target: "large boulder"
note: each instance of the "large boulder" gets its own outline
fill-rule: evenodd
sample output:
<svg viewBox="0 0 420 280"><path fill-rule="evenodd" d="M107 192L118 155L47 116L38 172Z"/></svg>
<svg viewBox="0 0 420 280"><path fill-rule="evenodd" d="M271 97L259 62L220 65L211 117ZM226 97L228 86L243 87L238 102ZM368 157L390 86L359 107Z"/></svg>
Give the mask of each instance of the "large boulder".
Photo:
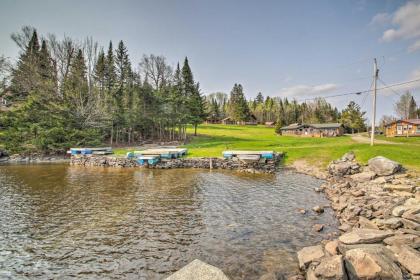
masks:
<svg viewBox="0 0 420 280"><path fill-rule="evenodd" d="M321 262L316 268L314 272L315 276L319 279L340 280L345 280L348 278L347 277L344 266L343 259L341 255L335 255L337 256L327 257L321 260Z"/></svg>
<svg viewBox="0 0 420 280"><path fill-rule="evenodd" d="M299 267L302 269L306 268L310 263L316 260L318 260L324 257L325 255L324 251L321 245L317 245L315 246L311 246L302 248L302 249L297 252L297 256L299 261Z"/></svg>
<svg viewBox="0 0 420 280"><path fill-rule="evenodd" d="M368 163L369 169L374 172L379 176L386 176L391 175L397 172L401 169L401 165L398 163L387 158L381 156L377 156L369 160Z"/></svg>
<svg viewBox="0 0 420 280"><path fill-rule="evenodd" d="M396 254L398 262L407 269L411 273L416 275L420 275L420 252L406 245L401 245Z"/></svg>
<svg viewBox="0 0 420 280"><path fill-rule="evenodd" d="M197 259L196 259L173 274L165 280L229 280L229 278L218 268L205 263Z"/></svg>
<svg viewBox="0 0 420 280"><path fill-rule="evenodd" d="M358 248L347 251L345 255L345 266L350 280L351 279L367 279L365 280L374 279L385 279L394 280L403 279L402 273L400 269L394 261L392 253L383 246L381 245L364 248Z"/></svg>
<svg viewBox="0 0 420 280"><path fill-rule="evenodd" d="M394 235L393 231L387 230L383 230L369 229L363 228L365 229L354 229L353 231L346 233L339 237L339 241L343 243L348 245L359 244L368 244L381 242L382 240L386 238Z"/></svg>

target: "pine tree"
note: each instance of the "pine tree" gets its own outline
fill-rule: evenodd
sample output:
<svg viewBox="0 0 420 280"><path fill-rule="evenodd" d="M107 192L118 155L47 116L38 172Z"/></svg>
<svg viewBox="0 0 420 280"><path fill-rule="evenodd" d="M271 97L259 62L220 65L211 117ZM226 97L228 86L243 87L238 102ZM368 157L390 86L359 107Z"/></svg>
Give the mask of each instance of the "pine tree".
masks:
<svg viewBox="0 0 420 280"><path fill-rule="evenodd" d="M353 134L355 130L359 132L365 130L366 128L365 124L366 118L365 120L364 115L367 113L362 111L361 110L360 106L353 101L352 100L342 112L341 116L340 121L344 126L344 127L348 129L349 129Z"/></svg>
<svg viewBox="0 0 420 280"><path fill-rule="evenodd" d="M417 105L413 96L411 96L410 102L408 107L408 118L410 119L414 119L418 118L417 109Z"/></svg>
<svg viewBox="0 0 420 280"><path fill-rule="evenodd" d="M257 95L256 99L255 97L255 102L258 104L262 104L264 102L264 98L261 92L260 91Z"/></svg>
<svg viewBox="0 0 420 280"><path fill-rule="evenodd" d="M248 121L250 117L250 112L247 101L246 100L244 96L243 89L241 84L235 84L230 94L229 104L230 110L230 114L231 118L238 122L241 122Z"/></svg>
<svg viewBox="0 0 420 280"><path fill-rule="evenodd" d="M11 84L10 88L13 94L12 101L25 99L29 95L31 91L36 89L39 84L40 79L39 74L39 55L40 49L37 32L38 31L34 30L31 38L27 46L25 51L21 54L19 59L17 63L17 67L12 71L12 77Z"/></svg>
<svg viewBox="0 0 420 280"><path fill-rule="evenodd" d="M106 87L105 83L106 73L106 59L104 51L101 49L99 52L94 68L94 82L99 91L99 95L101 100L101 105L104 105L105 87Z"/></svg>
<svg viewBox="0 0 420 280"><path fill-rule="evenodd" d="M182 68L182 75L183 91L187 101L187 107L189 114L189 121L194 127L194 135L197 135L197 128L198 124L202 123L205 117L205 105L204 100L200 93L199 84L194 83L193 75L188 62L187 56L184 61L184 64Z"/></svg>

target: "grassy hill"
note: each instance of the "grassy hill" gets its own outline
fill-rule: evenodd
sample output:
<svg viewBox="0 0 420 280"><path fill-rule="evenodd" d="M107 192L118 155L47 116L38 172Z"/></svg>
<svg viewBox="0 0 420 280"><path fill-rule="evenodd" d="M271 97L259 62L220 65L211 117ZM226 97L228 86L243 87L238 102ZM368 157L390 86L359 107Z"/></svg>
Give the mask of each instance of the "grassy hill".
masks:
<svg viewBox="0 0 420 280"><path fill-rule="evenodd" d="M351 150L355 152L358 160L364 163L369 159L375 156L381 155L401 163L405 166L420 172L420 138L411 138L408 140L393 138L381 138L401 143L396 145L384 144L379 144L372 147L368 144L358 143L353 140L348 136L329 138L311 138L275 135L274 128L268 128L264 126L209 125L201 125L198 129L198 136L194 137L186 146L189 150L189 157L220 157L223 150L232 149L259 150L271 150L288 152L285 162L287 164L299 159L304 159L313 164L321 166L325 166L332 160L338 158L346 152Z"/></svg>

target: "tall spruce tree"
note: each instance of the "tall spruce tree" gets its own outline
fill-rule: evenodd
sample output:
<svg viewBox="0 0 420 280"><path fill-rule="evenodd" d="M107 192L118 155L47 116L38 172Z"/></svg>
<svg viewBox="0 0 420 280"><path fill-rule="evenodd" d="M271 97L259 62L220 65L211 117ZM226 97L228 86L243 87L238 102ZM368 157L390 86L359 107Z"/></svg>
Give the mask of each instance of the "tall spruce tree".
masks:
<svg viewBox="0 0 420 280"><path fill-rule="evenodd" d="M243 92L243 88L241 84L235 84L230 94L229 104L230 110L230 117L234 120L238 122L244 122L249 120L251 114L246 100Z"/></svg>
<svg viewBox="0 0 420 280"><path fill-rule="evenodd" d="M194 127L194 135L197 135L197 128L198 124L202 123L205 117L205 103L203 98L200 92L199 85L194 83L193 75L188 62L188 58L186 56L182 69L182 78L184 95L187 101L186 103L189 115L189 121Z"/></svg>

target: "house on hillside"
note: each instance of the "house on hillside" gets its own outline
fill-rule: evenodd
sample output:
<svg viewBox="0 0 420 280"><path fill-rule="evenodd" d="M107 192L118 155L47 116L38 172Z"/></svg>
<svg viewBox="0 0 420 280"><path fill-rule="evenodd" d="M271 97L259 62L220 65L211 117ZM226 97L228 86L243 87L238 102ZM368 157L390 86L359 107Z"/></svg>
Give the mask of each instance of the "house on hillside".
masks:
<svg viewBox="0 0 420 280"><path fill-rule="evenodd" d="M386 125L385 126L385 135L388 137L401 137L399 136L411 137L415 136L419 137L420 135L420 119L407 119L403 120L400 120L394 121Z"/></svg>
<svg viewBox="0 0 420 280"><path fill-rule="evenodd" d="M296 136L309 137L332 137L339 136L343 135L344 131L343 126L339 123L335 123L313 124L305 124L295 123L288 126L281 128L281 134L284 135Z"/></svg>
<svg viewBox="0 0 420 280"><path fill-rule="evenodd" d="M222 124L226 125L230 125L234 124L239 125L258 125L257 118L253 115L251 115L249 120L247 121L236 121L230 117L228 117L222 120Z"/></svg>

